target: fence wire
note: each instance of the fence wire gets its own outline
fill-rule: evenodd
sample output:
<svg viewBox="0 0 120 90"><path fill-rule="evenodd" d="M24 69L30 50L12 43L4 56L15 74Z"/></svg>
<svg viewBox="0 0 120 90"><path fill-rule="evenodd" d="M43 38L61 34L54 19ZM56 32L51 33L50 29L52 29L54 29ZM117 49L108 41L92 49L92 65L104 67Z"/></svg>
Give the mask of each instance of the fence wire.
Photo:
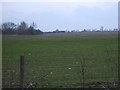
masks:
<svg viewBox="0 0 120 90"><path fill-rule="evenodd" d="M105 57L103 56L97 57L97 59L93 56L86 57L88 56L76 57L35 57L37 58L31 57L25 57L24 79L24 88L42 88L61 87L65 88L66 87L86 87L90 86L95 87L99 87L96 85L104 85L104 87L110 87L115 88L119 85L117 85L118 81L118 73L117 75L118 69L118 65L116 56L112 55L114 56ZM15 88L19 87L20 79L20 62L19 58L3 58L3 66L2 70L3 74L2 81L2 87L5 88ZM108 62L113 62L113 60L116 61L112 64Z"/></svg>

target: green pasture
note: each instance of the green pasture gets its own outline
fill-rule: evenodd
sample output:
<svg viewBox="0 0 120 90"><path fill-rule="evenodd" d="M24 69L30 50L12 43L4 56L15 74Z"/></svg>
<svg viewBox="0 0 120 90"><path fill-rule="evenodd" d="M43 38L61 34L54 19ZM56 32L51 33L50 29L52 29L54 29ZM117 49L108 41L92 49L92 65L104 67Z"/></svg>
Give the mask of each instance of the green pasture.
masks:
<svg viewBox="0 0 120 90"><path fill-rule="evenodd" d="M53 34L46 34L29 36L20 36L16 35L10 36L3 36L2 41L2 52L3 60L2 58L3 70L3 83L7 85L8 84L14 87L18 82L19 84L19 62L20 56L25 56L25 71L24 84L26 88L28 86L26 85L31 83L37 85L38 89L40 87L48 88L46 87L76 87L90 83L95 82L113 82L117 81L118 77L118 73L117 75L118 69L118 40L117 33L115 32L104 32L92 33L88 33L82 32L84 33L75 33Z"/></svg>

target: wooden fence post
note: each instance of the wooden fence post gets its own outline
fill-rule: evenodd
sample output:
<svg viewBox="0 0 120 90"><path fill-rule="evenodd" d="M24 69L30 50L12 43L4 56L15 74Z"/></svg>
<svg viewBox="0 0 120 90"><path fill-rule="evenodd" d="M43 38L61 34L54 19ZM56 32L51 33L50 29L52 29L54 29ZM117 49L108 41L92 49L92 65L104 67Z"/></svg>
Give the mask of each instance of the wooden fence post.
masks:
<svg viewBox="0 0 120 90"><path fill-rule="evenodd" d="M120 88L120 56L118 54L118 88ZM120 53L120 51L117 52Z"/></svg>
<svg viewBox="0 0 120 90"><path fill-rule="evenodd" d="M24 82L24 56L20 56L20 88L23 88Z"/></svg>

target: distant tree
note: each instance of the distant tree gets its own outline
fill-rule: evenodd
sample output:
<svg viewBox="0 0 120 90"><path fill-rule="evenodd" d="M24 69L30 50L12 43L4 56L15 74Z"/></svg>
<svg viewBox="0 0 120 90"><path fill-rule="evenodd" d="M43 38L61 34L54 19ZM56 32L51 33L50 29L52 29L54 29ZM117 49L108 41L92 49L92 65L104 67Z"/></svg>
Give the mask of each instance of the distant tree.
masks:
<svg viewBox="0 0 120 90"><path fill-rule="evenodd" d="M31 27L33 27L34 30L37 26L36 23L32 22Z"/></svg>
<svg viewBox="0 0 120 90"><path fill-rule="evenodd" d="M33 35L34 35L34 29L31 25L28 29L28 34Z"/></svg>
<svg viewBox="0 0 120 90"><path fill-rule="evenodd" d="M0 31L2 31L2 34L12 34L25 35L31 35L42 34L43 32L42 31L38 29L39 30L35 29L37 26L34 22L28 27L28 24L26 22L22 21L19 25L17 25L12 22L3 23L0 27Z"/></svg>
<svg viewBox="0 0 120 90"><path fill-rule="evenodd" d="M55 29L57 30L53 31L53 33L58 33L59 31L59 29Z"/></svg>
<svg viewBox="0 0 120 90"><path fill-rule="evenodd" d="M8 23L3 23L2 26L2 30L10 30L11 29L12 30L16 28L16 24L15 24L12 22L6 22Z"/></svg>
<svg viewBox="0 0 120 90"><path fill-rule="evenodd" d="M3 23L2 26L2 34L15 34L16 32L15 33L16 28L16 24L15 24L12 22L6 22L8 23Z"/></svg>
<svg viewBox="0 0 120 90"><path fill-rule="evenodd" d="M80 32L87 32L87 30L85 29Z"/></svg>
<svg viewBox="0 0 120 90"><path fill-rule="evenodd" d="M28 24L27 23L23 21L24 22L21 22L20 26L19 24L19 29L22 30L27 30L28 28Z"/></svg>
<svg viewBox="0 0 120 90"><path fill-rule="evenodd" d="M100 31L103 31L103 28L105 27L101 26Z"/></svg>
<svg viewBox="0 0 120 90"><path fill-rule="evenodd" d="M59 29L56 29L56 32L59 32Z"/></svg>
<svg viewBox="0 0 120 90"><path fill-rule="evenodd" d="M35 33L35 28L37 27L36 23L32 22L32 23L28 29L27 32L27 34L32 35L36 34Z"/></svg>
<svg viewBox="0 0 120 90"><path fill-rule="evenodd" d="M23 34L21 35L26 34L27 34L28 26L28 24L26 22L22 21L18 27L18 34Z"/></svg>

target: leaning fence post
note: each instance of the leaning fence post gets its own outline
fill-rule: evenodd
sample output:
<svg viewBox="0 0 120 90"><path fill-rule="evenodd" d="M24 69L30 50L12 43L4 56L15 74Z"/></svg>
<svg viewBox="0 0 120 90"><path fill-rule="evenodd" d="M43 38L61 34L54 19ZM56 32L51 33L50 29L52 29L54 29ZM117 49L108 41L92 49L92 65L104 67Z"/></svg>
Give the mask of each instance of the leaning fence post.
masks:
<svg viewBox="0 0 120 90"><path fill-rule="evenodd" d="M20 56L20 88L23 88L24 80L24 56Z"/></svg>

